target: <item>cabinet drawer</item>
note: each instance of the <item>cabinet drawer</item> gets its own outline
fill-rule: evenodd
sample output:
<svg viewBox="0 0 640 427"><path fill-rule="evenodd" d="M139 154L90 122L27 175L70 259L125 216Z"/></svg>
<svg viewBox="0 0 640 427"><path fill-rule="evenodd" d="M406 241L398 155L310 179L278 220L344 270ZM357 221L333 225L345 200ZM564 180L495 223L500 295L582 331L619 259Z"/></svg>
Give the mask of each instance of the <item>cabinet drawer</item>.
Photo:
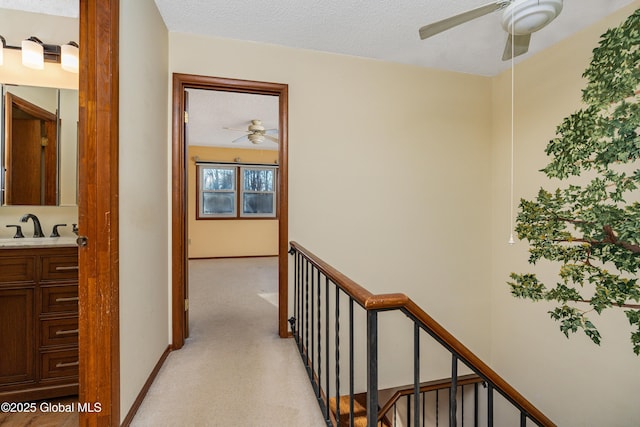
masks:
<svg viewBox="0 0 640 427"><path fill-rule="evenodd" d="M43 256L41 260L41 280L77 280L78 276L78 260L77 253L73 255L55 255Z"/></svg>
<svg viewBox="0 0 640 427"><path fill-rule="evenodd" d="M78 287L75 283L70 285L60 286L45 286L41 287L41 313L60 313L65 312L74 313L78 313Z"/></svg>
<svg viewBox="0 0 640 427"><path fill-rule="evenodd" d="M26 257L23 256L19 257L1 257L0 260L0 283L32 281L35 279L34 274L35 271L34 266L35 261L34 257Z"/></svg>
<svg viewBox="0 0 640 427"><path fill-rule="evenodd" d="M72 345L77 344L78 340L78 317L70 317L72 318L54 319L42 320L40 333L41 337L41 346Z"/></svg>
<svg viewBox="0 0 640 427"><path fill-rule="evenodd" d="M41 365L40 363L41 378L42 380L76 376L78 375L79 356L77 348L71 350L67 350L41 353L40 357Z"/></svg>

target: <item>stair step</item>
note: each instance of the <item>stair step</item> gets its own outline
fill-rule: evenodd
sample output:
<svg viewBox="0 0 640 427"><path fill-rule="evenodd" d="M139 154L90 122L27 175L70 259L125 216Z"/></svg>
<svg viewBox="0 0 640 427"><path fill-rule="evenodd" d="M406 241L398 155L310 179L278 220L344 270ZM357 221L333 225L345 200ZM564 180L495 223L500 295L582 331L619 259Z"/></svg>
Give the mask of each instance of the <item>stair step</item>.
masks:
<svg viewBox="0 0 640 427"><path fill-rule="evenodd" d="M362 393L354 395L354 427L367 427L366 397L366 393ZM339 405L340 403L340 426L349 426L350 416L350 396L346 395L347 396L340 396ZM336 411L337 407L336 402L336 398L329 398L329 408L335 420L336 417ZM385 418L378 426L383 427L391 427L389 420Z"/></svg>

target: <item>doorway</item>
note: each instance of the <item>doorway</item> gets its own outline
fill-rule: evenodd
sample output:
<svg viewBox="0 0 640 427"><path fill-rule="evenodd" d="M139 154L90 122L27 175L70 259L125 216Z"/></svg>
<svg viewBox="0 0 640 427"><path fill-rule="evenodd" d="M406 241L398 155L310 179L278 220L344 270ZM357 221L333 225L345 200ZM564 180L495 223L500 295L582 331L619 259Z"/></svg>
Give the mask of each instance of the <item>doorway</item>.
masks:
<svg viewBox="0 0 640 427"><path fill-rule="evenodd" d="M173 74L172 127L172 349L181 349L188 334L189 315L188 306L188 277L187 170L188 160L185 127L187 100L185 93L188 89L200 89L240 93L278 96L279 122L278 162L279 168L277 185L278 193L276 208L278 221L278 311L277 327L280 337L288 337L287 315L288 311L288 145L288 88L287 84L271 83L184 74Z"/></svg>

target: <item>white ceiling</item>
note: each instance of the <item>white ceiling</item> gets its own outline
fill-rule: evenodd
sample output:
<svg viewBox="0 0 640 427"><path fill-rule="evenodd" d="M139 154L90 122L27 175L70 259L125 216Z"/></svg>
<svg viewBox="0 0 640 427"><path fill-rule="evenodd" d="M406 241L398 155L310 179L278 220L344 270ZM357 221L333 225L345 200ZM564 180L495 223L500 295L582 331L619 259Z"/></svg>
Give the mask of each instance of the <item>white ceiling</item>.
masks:
<svg viewBox="0 0 640 427"><path fill-rule="evenodd" d="M0 8L12 9L51 15L71 17L77 18L79 14L78 0L52 0L48 1L40 0L0 0Z"/></svg>
<svg viewBox="0 0 640 427"><path fill-rule="evenodd" d="M245 132L225 129L229 128L245 130L253 119L261 120L263 125L267 129L277 129L279 118L279 97L273 96L192 89L188 89L189 119L187 137L188 145L230 147L269 150L278 150L277 144L268 140L258 144L253 144L247 141L233 143L232 141L245 135Z"/></svg>
<svg viewBox="0 0 640 427"><path fill-rule="evenodd" d="M266 1L245 0L155 0L169 31L193 33L350 55L487 76L496 75L510 66L501 59L507 37L500 24L501 11L477 19L423 41L418 37L418 29L422 26L491 2L487 0L275 0ZM525 58L557 42L633 1L629 0L566 0L561 15L548 26L532 36L530 51Z"/></svg>

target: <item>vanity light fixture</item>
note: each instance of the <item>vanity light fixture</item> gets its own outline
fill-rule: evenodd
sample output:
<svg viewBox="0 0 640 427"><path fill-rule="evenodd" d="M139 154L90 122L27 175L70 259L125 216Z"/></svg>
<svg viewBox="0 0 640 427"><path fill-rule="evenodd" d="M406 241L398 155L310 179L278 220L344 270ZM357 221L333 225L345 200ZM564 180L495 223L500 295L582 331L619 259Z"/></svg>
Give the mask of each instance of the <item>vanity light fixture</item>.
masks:
<svg viewBox="0 0 640 427"><path fill-rule="evenodd" d="M22 41L20 46L8 46L4 37L0 35L0 41L2 44L2 49L0 49L0 65L3 65L3 49L21 50L22 64L27 67L34 69L40 70L44 69L44 62L52 62L61 64L61 68L69 72L78 73L79 69L79 48L77 43L72 41L62 46L43 43L41 40L34 36L32 36Z"/></svg>
<svg viewBox="0 0 640 427"><path fill-rule="evenodd" d="M61 66L64 70L75 73L79 73L79 47L77 43L70 41L69 43L61 46Z"/></svg>
<svg viewBox="0 0 640 427"><path fill-rule="evenodd" d="M21 42L22 56L22 64L29 68L41 70L44 69L44 50L43 43L37 38L33 36L27 39L26 39Z"/></svg>

